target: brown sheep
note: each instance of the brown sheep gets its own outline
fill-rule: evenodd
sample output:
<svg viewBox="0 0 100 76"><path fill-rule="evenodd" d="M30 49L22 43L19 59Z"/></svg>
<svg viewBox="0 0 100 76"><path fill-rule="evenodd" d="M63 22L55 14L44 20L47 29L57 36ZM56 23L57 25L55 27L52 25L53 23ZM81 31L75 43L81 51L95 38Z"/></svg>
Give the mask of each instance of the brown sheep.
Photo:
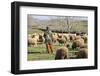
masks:
<svg viewBox="0 0 100 76"><path fill-rule="evenodd" d="M66 43L66 39L62 37L63 38L58 38L57 41L59 42L59 46L61 44L63 44L65 45Z"/></svg>
<svg viewBox="0 0 100 76"><path fill-rule="evenodd" d="M84 45L84 40L81 38L79 39L74 40L72 44L72 48L74 49L78 47L83 47Z"/></svg>
<svg viewBox="0 0 100 76"><path fill-rule="evenodd" d="M81 48L78 53L77 56L77 58L88 58L88 52L87 48Z"/></svg>
<svg viewBox="0 0 100 76"><path fill-rule="evenodd" d="M45 40L42 34L39 34L39 37L38 42L40 43L44 43Z"/></svg>
<svg viewBox="0 0 100 76"><path fill-rule="evenodd" d="M62 59L68 59L69 55L68 57L68 48L64 47L60 47L62 48L59 48L56 52L55 60Z"/></svg>
<svg viewBox="0 0 100 76"><path fill-rule="evenodd" d="M80 48L88 48L88 45L86 44L82 45L84 46L80 46Z"/></svg>
<svg viewBox="0 0 100 76"><path fill-rule="evenodd" d="M83 35L82 38L83 38L85 43L87 43L88 40L88 36L87 35Z"/></svg>
<svg viewBox="0 0 100 76"><path fill-rule="evenodd" d="M65 45L66 44L66 40L64 36L64 35L59 33L58 36L57 40L59 44L60 46L60 44L64 44Z"/></svg>
<svg viewBox="0 0 100 76"><path fill-rule="evenodd" d="M71 41L75 40L76 34L69 34L70 40Z"/></svg>
<svg viewBox="0 0 100 76"><path fill-rule="evenodd" d="M81 36L77 35L79 36L75 36L75 40L80 39L81 39Z"/></svg>

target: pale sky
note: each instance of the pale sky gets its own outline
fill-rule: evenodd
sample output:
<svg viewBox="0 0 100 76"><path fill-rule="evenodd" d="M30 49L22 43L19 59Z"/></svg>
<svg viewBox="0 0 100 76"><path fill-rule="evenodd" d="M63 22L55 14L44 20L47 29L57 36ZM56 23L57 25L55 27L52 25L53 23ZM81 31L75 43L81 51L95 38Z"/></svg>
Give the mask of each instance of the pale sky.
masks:
<svg viewBox="0 0 100 76"><path fill-rule="evenodd" d="M68 17L66 16L49 16L37 15L32 15L32 17L40 20L48 20L52 18L55 19L53 18L62 17ZM87 17L77 16L67 16L73 19L75 19L78 20L76 19L81 20L87 20L88 18Z"/></svg>

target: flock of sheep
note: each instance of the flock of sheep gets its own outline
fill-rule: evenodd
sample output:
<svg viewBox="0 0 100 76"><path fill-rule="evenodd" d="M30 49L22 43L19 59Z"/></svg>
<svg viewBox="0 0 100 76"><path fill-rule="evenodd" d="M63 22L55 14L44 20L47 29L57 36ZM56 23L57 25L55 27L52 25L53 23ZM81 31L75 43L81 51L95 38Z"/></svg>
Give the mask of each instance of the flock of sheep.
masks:
<svg viewBox="0 0 100 76"><path fill-rule="evenodd" d="M52 41L53 45L56 44L60 45L64 45L64 47L62 47L58 48L55 55L55 59L64 59L69 58L68 54L70 50L69 49L69 48L73 49L77 49L78 51L76 58L87 58L88 56L88 45L87 47L88 39L88 35L85 33L53 33L52 36ZM31 34L28 34L28 46L36 47L38 44L44 44L45 42L44 33L35 33Z"/></svg>

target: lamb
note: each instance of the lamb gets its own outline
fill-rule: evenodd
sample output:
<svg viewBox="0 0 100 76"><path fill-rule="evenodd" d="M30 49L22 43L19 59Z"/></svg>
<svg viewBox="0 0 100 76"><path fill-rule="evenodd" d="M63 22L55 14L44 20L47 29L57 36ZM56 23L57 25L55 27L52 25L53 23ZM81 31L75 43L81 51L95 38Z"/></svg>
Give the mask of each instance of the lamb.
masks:
<svg viewBox="0 0 100 76"><path fill-rule="evenodd" d="M68 53L69 49L68 51L68 48L64 47L59 47L61 48L57 49L56 53L55 60L62 59L68 59L69 58Z"/></svg>

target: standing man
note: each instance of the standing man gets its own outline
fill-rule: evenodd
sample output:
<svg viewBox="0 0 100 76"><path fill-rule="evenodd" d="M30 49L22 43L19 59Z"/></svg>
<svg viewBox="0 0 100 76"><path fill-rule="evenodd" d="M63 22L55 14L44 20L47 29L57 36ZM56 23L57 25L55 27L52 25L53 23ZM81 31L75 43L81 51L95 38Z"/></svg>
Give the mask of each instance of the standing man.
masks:
<svg viewBox="0 0 100 76"><path fill-rule="evenodd" d="M52 40L52 33L50 29L48 28L50 27L46 27L46 31L44 32L44 36L47 49L48 54L49 53L53 53L53 49Z"/></svg>

